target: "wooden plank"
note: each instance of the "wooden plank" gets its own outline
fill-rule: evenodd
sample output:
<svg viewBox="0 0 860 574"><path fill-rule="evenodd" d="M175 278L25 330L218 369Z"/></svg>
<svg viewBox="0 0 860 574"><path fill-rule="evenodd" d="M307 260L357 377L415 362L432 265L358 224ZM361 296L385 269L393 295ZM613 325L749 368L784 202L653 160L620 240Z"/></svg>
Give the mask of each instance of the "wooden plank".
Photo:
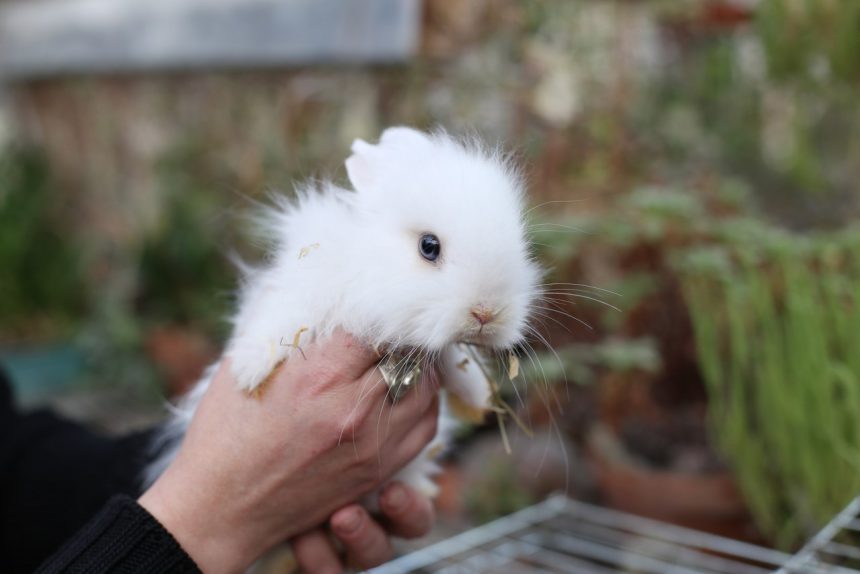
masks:
<svg viewBox="0 0 860 574"><path fill-rule="evenodd" d="M413 56L417 48L420 24L421 0L39 0L0 5L0 74L8 78L29 78L68 74L199 69L271 67L323 64L402 62Z"/></svg>

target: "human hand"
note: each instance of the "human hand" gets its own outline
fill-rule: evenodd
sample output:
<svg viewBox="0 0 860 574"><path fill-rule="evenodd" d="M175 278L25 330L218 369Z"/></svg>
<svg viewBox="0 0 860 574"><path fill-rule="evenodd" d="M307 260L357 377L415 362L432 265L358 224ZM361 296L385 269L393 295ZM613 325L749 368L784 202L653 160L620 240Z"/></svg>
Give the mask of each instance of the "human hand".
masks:
<svg viewBox="0 0 860 574"><path fill-rule="evenodd" d="M223 362L197 409L177 457L159 479L141 497L139 503L167 528L205 573L241 571L272 546L322 524L334 512L374 490L419 453L435 434L438 408L435 376L431 374L419 387L392 406L385 398L387 389L375 367L376 354L343 333L336 333L328 341L303 348L306 359L292 358L276 369L261 398L253 398L238 390L227 363Z"/></svg>
<svg viewBox="0 0 860 574"><path fill-rule="evenodd" d="M386 486L380 495L379 501L383 522L378 522L361 506L352 504L337 511L328 522L331 530L341 543L345 551L347 564L361 570L372 568L390 560L393 555L389 535L405 538L415 538L425 535L431 528L434 521L434 510L430 501L404 485L396 482ZM293 553L303 572L314 574L332 574L342 572L343 564L329 534L319 528L293 538L292 543Z"/></svg>

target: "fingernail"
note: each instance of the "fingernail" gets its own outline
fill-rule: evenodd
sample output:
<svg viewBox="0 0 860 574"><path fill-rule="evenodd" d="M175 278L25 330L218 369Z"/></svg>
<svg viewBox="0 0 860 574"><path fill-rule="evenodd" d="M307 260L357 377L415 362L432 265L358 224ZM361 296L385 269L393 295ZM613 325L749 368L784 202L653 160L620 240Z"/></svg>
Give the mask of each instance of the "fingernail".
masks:
<svg viewBox="0 0 860 574"><path fill-rule="evenodd" d="M384 500L385 504L390 510L399 511L403 509L407 503L407 494L404 488L398 484L393 484L385 491Z"/></svg>
<svg viewBox="0 0 860 574"><path fill-rule="evenodd" d="M361 526L362 520L361 511L357 509L352 509L345 513L337 525L337 530L346 535L356 532Z"/></svg>

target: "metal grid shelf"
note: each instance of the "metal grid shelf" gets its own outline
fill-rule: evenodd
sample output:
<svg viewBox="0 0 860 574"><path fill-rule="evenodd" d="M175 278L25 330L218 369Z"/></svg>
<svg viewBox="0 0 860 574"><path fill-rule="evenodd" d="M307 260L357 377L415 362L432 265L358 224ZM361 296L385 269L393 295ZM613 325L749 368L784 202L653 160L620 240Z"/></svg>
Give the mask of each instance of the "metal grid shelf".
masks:
<svg viewBox="0 0 860 574"><path fill-rule="evenodd" d="M860 498L854 501L795 556L786 553L571 500L563 496L557 496L529 508L399 558L371 571L375 574L423 573L456 574L490 573L545 574L551 573L594 574L632 573L643 574L817 574L860 574Z"/></svg>
<svg viewBox="0 0 860 574"><path fill-rule="evenodd" d="M851 503L813 538L804 548L793 557L779 570L778 574L799 574L814 573L855 574L860 571L860 496Z"/></svg>

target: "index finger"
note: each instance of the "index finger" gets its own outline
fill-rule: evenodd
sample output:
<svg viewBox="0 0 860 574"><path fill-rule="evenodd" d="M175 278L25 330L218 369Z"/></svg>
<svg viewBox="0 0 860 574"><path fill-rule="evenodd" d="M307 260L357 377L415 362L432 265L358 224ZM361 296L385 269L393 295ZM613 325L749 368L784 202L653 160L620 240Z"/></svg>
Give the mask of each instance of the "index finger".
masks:
<svg viewBox="0 0 860 574"><path fill-rule="evenodd" d="M423 536L430 531L435 520L435 513L432 503L429 498L421 495L412 489L398 482L392 482L384 488L379 498L380 508L383 514L387 519L390 534L404 538L415 538Z"/></svg>
<svg viewBox="0 0 860 574"><path fill-rule="evenodd" d="M379 523L372 519L366 510L359 505L355 504L341 509L334 513L330 519L330 524L333 532L342 543L352 564L362 569L372 568L390 560L394 554L388 536Z"/></svg>

